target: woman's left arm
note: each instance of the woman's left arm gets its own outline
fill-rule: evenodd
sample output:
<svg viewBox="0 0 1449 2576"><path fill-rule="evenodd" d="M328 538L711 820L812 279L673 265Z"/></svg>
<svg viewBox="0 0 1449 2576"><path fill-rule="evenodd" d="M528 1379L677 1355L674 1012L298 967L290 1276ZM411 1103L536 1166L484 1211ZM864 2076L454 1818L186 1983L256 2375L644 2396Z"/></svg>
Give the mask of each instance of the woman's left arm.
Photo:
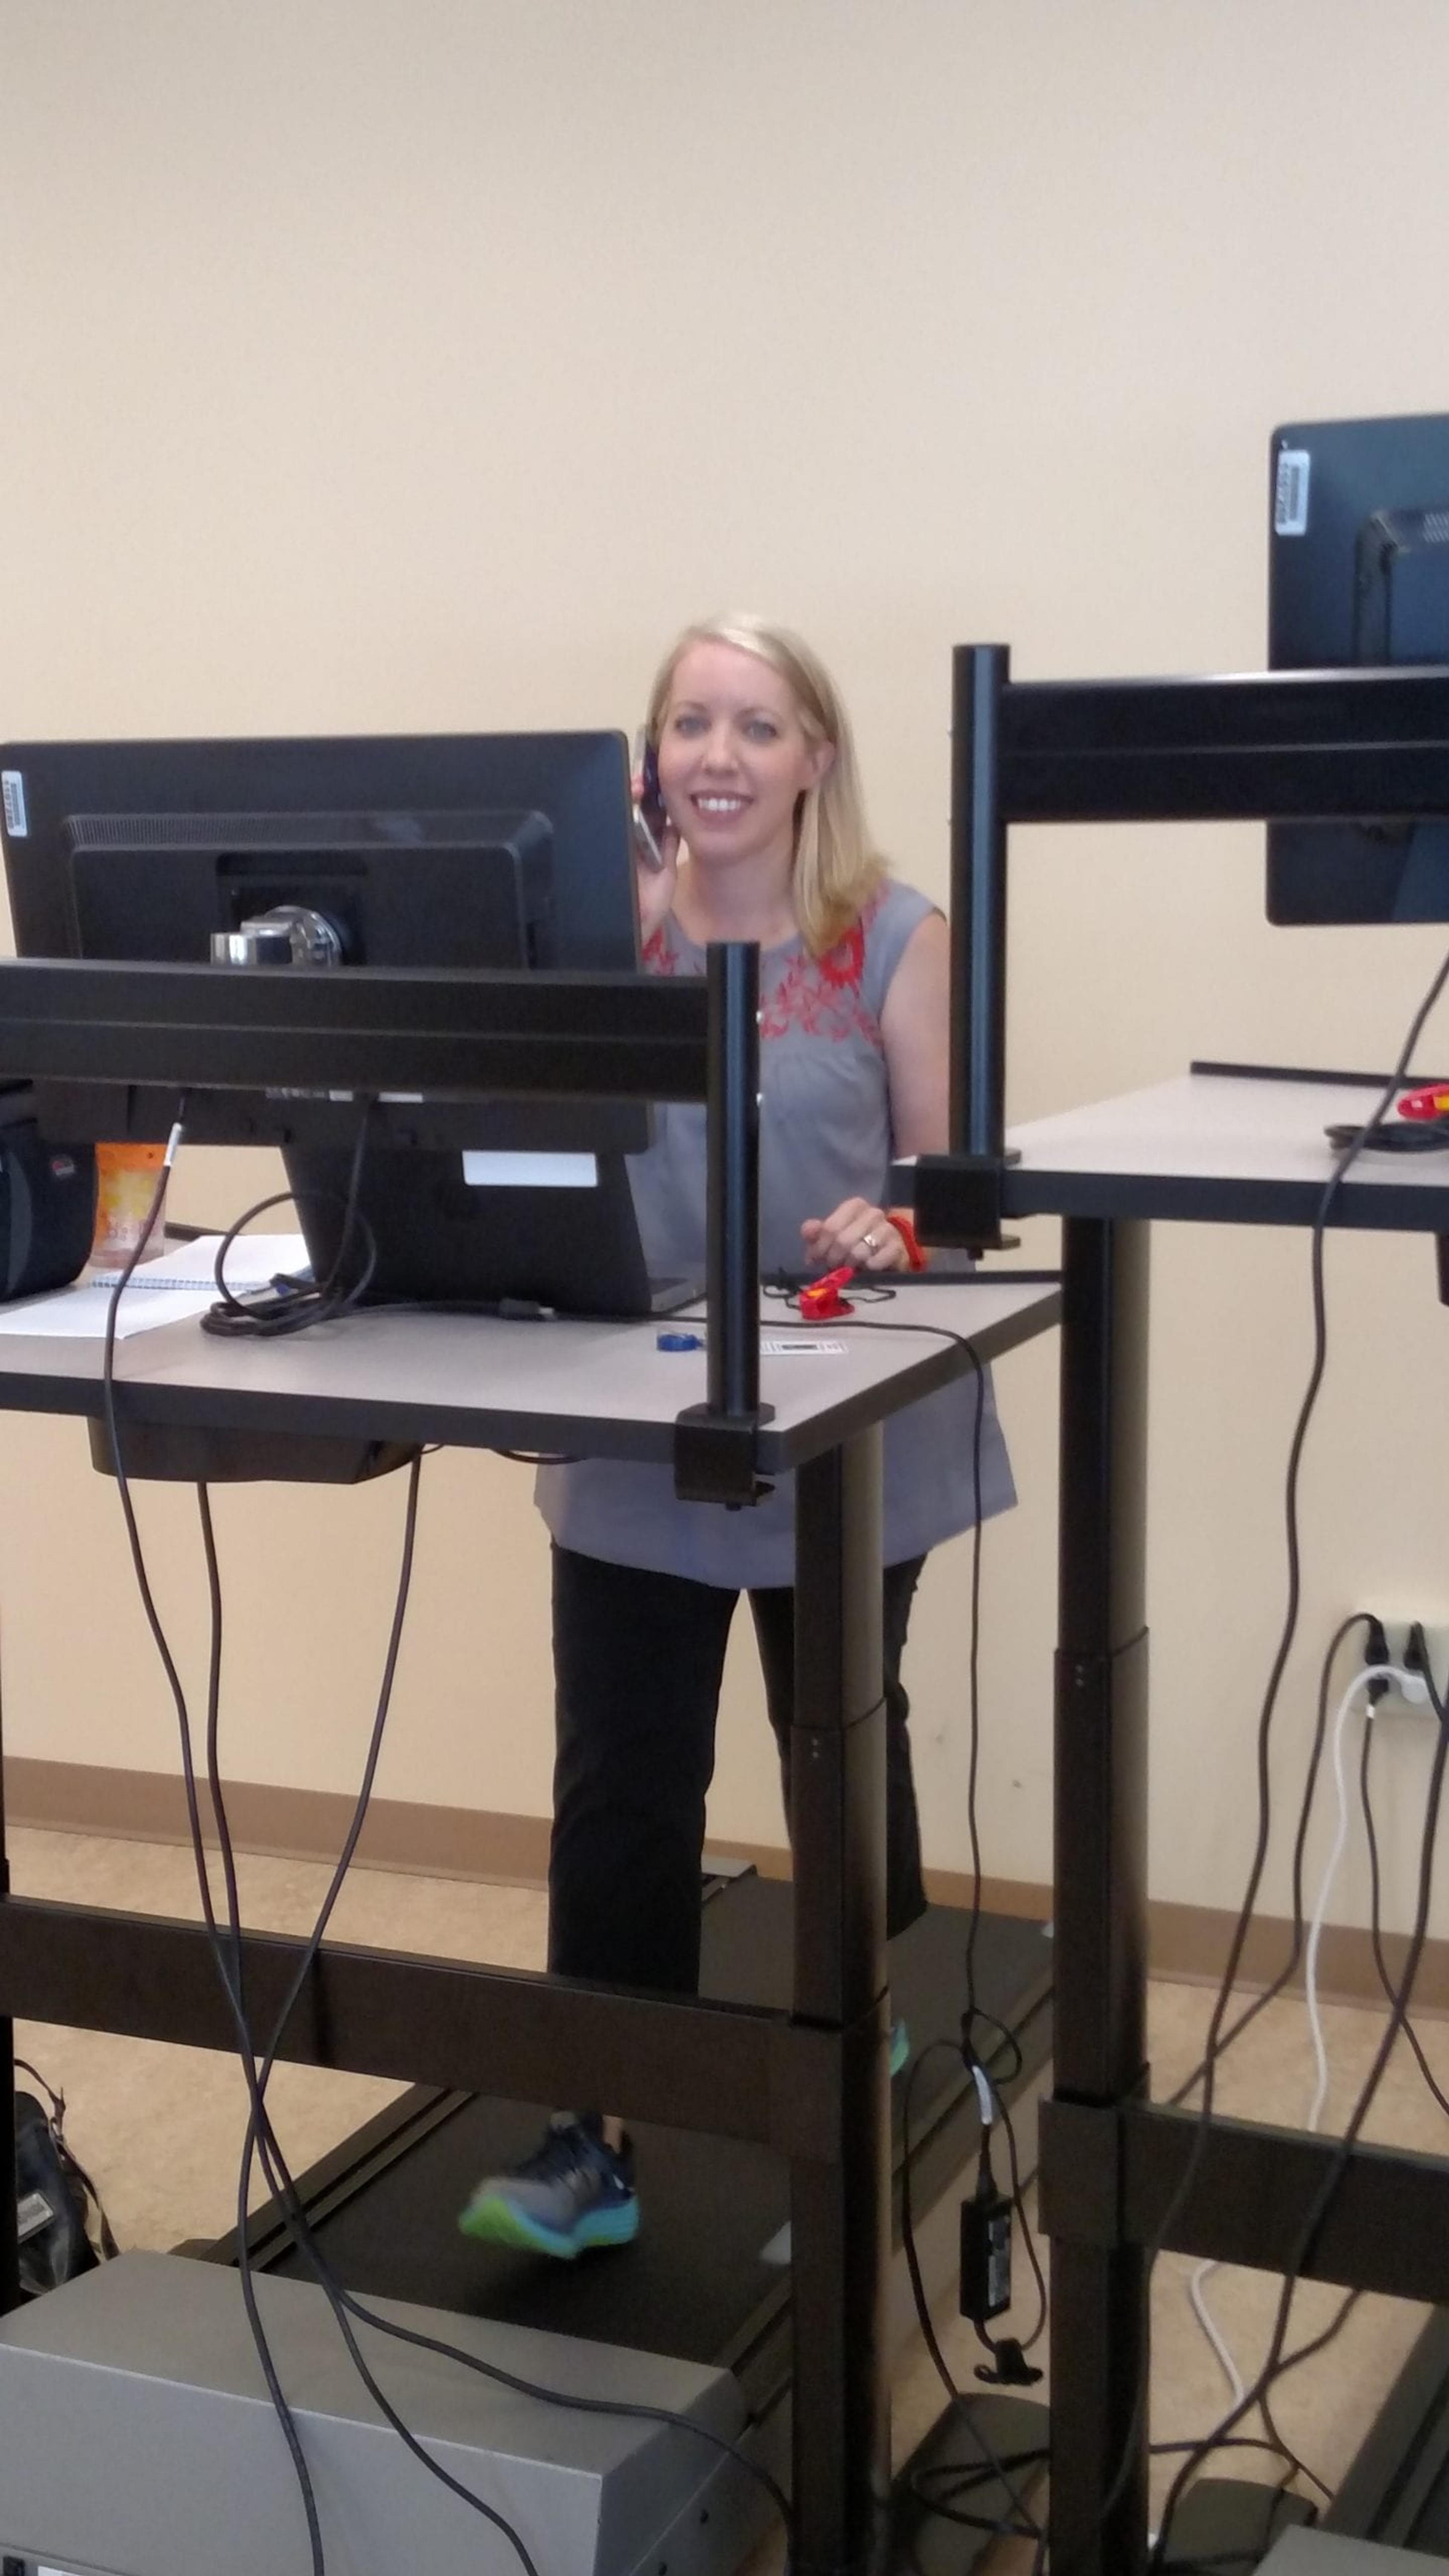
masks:
<svg viewBox="0 0 1449 2576"><path fill-rule="evenodd" d="M893 1146L898 1157L947 1151L949 1140L949 1036L950 934L945 918L934 912L921 921L904 948L887 991L880 1022L887 1067Z"/></svg>

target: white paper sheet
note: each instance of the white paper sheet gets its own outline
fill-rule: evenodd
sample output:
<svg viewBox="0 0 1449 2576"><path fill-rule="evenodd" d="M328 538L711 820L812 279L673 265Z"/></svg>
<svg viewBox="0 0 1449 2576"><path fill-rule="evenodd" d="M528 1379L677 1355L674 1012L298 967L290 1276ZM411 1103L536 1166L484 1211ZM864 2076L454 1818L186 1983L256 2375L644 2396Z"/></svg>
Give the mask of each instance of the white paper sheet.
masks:
<svg viewBox="0 0 1449 2576"><path fill-rule="evenodd" d="M198 1239L140 1267L122 1295L117 1321L117 1340L202 1315L215 1302L214 1267L219 1235ZM105 1335L115 1280L101 1277L82 1280L42 1297L0 1306L0 1335L60 1339L101 1339ZM279 1272L295 1273L306 1268L307 1256L302 1236L273 1234L240 1236L227 1254L226 1279L233 1291L264 1284Z"/></svg>
<svg viewBox="0 0 1449 2576"><path fill-rule="evenodd" d="M280 1272L295 1275L309 1267L305 1244L300 1233L249 1233L239 1236L227 1251L225 1279L232 1290L264 1285ZM210 1234L173 1248L170 1252L140 1266L128 1288L149 1291L179 1287L214 1288L216 1253L223 1238Z"/></svg>

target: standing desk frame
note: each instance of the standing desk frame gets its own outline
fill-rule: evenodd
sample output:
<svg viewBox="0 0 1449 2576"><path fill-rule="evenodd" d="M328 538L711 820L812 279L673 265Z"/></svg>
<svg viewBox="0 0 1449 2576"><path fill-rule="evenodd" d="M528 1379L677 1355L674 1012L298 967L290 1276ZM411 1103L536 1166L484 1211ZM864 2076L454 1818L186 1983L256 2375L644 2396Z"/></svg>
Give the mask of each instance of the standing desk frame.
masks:
<svg viewBox="0 0 1449 2576"><path fill-rule="evenodd" d="M497 1089L707 1098L710 1146L706 1400L675 1414L685 1363L669 1362L668 1398L641 1404L629 1373L642 1351L658 1372L653 1326L509 1325L456 1317L358 1316L290 1342L220 1343L183 1324L118 1344L116 1402L121 1426L315 1438L319 1449L362 1438L552 1449L672 1462L681 1491L746 1504L756 1478L796 1470L797 1695L792 1827L796 1870L791 2011L656 1996L325 1942L277 2054L400 2081L611 2103L628 2117L759 2142L789 2159L791 2177L794 2563L804 2576L853 2576L876 2556L890 2479L885 2288L890 2229L880 1505L881 1426L887 1415L968 1371L968 1354L949 1338L854 1336L845 1358L787 1370L775 1411L760 1402L755 1208L757 951L711 950L708 993L614 979L255 975L213 970L0 964L0 1073L95 1081ZM230 2051L235 2038L203 1926L10 1895L0 1812L0 2173L13 2157L13 2019L16 2015ZM96 1346L0 1341L0 1407L100 1416L103 1392ZM984 1363L1057 1322L1056 1288L987 1281L931 1292L929 1320L970 1335ZM253 2026L271 2028L305 1945L247 1933L241 1959ZM14 2195L0 2192L0 2311L19 2301ZM501 1366L472 1393L468 1381L491 1350Z"/></svg>
<svg viewBox="0 0 1449 2576"><path fill-rule="evenodd" d="M1172 1135L1173 1110L1134 1124L1130 1102L1012 1132L1004 1124L1007 829L1013 823L1449 814L1449 669L1081 683L1012 683L1003 646L958 647L954 669L953 925L953 1152L919 1167L917 1216L927 1240L993 1242L1003 1218L1052 1213L1063 1218L1058 1641L1054 1693L1054 2094L1042 2111L1040 2168L1044 2225L1053 2242L1050 2563L1065 2576L1134 2576L1147 2562L1148 2409L1133 2413L1150 2364L1146 2264L1195 2146L1197 2116L1151 2105L1146 2062L1148 1657L1144 1599L1148 1233L1154 1219L1312 1225L1333 1167L1321 1121L1366 1112L1375 1096L1330 1091L1316 1108L1274 1106L1291 1130L1260 1150ZM1433 2301L1449 2298L1449 2162L1357 2144L1304 2276ZM1191 2191L1165 2242L1176 2251L1283 2272L1294 2259L1304 2209L1336 2152L1335 2142L1213 2117ZM1449 1183L1422 1167L1372 1177L1360 1163L1336 1193L1328 1223L1449 1233Z"/></svg>

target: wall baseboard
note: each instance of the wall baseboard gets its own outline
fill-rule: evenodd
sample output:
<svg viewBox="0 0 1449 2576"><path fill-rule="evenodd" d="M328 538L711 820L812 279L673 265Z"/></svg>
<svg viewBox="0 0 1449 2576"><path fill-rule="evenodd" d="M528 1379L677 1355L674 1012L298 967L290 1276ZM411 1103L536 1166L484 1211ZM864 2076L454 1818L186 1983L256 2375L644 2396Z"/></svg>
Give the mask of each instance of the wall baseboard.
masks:
<svg viewBox="0 0 1449 2576"><path fill-rule="evenodd" d="M358 1848L358 1864L415 1875L540 1886L546 1877L549 1833L548 1819L382 1798L373 1800ZM9 1756L4 1761L5 1814L9 1823L78 1835L176 1844L189 1839L183 1785L175 1775ZM327 1863L335 1859L351 1819L352 1800L340 1793L239 1782L227 1786L227 1814L238 1850ZM1172 1981L1216 1983L1228 1950L1235 1917L1227 1910L1152 1899L1148 1909L1151 1974ZM1368 1931L1343 1925L1325 1928L1320 1955L1320 1989L1328 2000L1380 2004L1383 1996ZM1268 1917L1255 1921L1245 1948L1240 1984L1258 1990L1275 1978L1289 1952L1291 1928L1285 1919ZM984 1878L981 1901L988 1912L1041 1920L1051 1914L1051 1890L1041 1883ZM1415 2015L1449 2014L1449 1939L1426 1943L1415 1988ZM927 1869L927 1890L935 1902L968 1908L973 1884L968 1873ZM789 1877L789 1852L784 1847L731 1843L730 1852L772 1878ZM1402 1974L1408 1938L1389 1932L1381 1942L1391 1978ZM202 1783L203 1815L212 1840L209 1801ZM1296 1972L1289 1990L1302 1989Z"/></svg>
<svg viewBox="0 0 1449 2576"><path fill-rule="evenodd" d="M359 1864L423 1876L541 1885L547 1872L548 1819L474 1811L397 1799L374 1798L355 1855ZM177 1775L7 1756L4 1762L5 1815L9 1824L118 1839L177 1844L190 1840L184 1786ZM226 1785L226 1815L235 1847L248 1853L330 1863L335 1861L351 1822L354 1801L344 1793L236 1781ZM215 1842L214 1822L205 1780L198 1782L206 1840Z"/></svg>

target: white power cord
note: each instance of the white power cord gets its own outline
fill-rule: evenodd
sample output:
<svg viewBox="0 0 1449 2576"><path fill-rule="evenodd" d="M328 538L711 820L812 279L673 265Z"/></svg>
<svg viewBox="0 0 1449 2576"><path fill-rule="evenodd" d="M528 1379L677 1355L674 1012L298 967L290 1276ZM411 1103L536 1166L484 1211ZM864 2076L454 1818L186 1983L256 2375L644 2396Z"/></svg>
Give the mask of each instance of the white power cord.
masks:
<svg viewBox="0 0 1449 2576"><path fill-rule="evenodd" d="M1352 1704L1366 1688L1382 1682L1407 1703L1413 1696L1409 1684L1423 1690L1422 1678L1388 1663L1362 1667L1345 1688L1333 1718L1332 1759L1337 1811L1336 1829L1309 1924L1305 1951L1304 1992L1316 2071L1315 2089L1305 2123L1308 2133L1316 2134L1328 2093L1329 2072L1318 1998L1318 1960L1329 1901L1348 1838L1350 1815L1343 1761L1344 1736ZM1204 2261L1195 2268L1188 2282L1189 2302L1231 2391L1234 2407L1242 2403L1246 2387L1232 2354L1208 2308L1203 2286L1219 2267L1215 2261ZM1371 1701L1365 1715L1370 1722L1376 1713Z"/></svg>
<svg viewBox="0 0 1449 2576"><path fill-rule="evenodd" d="M1347 1722L1355 1697L1366 1687L1381 1681L1396 1691L1402 1700L1409 1700L1409 1684L1422 1689L1422 1678L1388 1663L1364 1667L1345 1689L1335 1714L1332 1739L1332 1762L1337 1810L1336 1831L1309 1926L1305 1956L1305 2000L1317 2071L1315 2088L1305 2125L1310 2135L1317 2132L1328 2092L1329 2073L1317 1992L1319 1950L1333 1885L1346 1847L1350 1821L1347 1785L1344 1774L1343 1748ZM1377 1713L1371 1701L1364 1715L1368 1723Z"/></svg>
<svg viewBox="0 0 1449 2576"><path fill-rule="evenodd" d="M1243 2403L1245 2385L1232 2354L1206 2303L1203 2286L1220 2267L1215 2260L1204 2260L1195 2268L1188 2281L1189 2300L1199 2326L1210 2346L1227 2382L1235 2409Z"/></svg>

